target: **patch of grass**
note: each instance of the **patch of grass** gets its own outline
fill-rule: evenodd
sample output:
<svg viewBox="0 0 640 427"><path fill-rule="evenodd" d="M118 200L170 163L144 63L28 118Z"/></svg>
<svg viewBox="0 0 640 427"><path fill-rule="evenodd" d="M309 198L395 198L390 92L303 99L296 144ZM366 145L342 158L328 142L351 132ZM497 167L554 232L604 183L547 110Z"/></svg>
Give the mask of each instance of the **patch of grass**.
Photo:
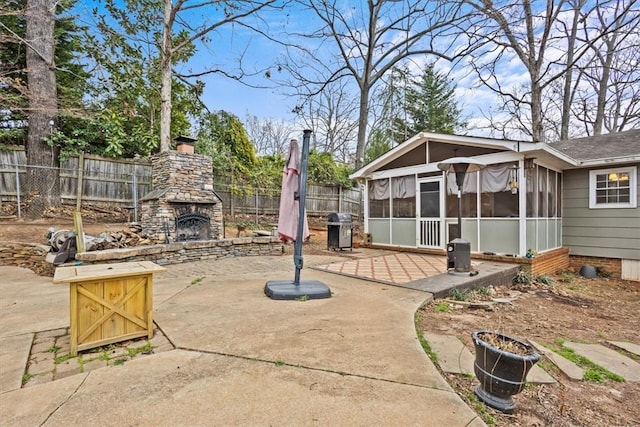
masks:
<svg viewBox="0 0 640 427"><path fill-rule="evenodd" d="M105 351L103 351L98 358L98 360L104 361L108 361L110 358L107 352Z"/></svg>
<svg viewBox="0 0 640 427"><path fill-rule="evenodd" d="M423 349L430 359L435 363L439 360L437 355L430 346L428 342L424 337L423 332L417 329L417 333L418 339Z"/></svg>
<svg viewBox="0 0 640 427"><path fill-rule="evenodd" d="M275 366L280 367L284 366L285 364L285 362L280 360L277 360L274 362Z"/></svg>
<svg viewBox="0 0 640 427"><path fill-rule="evenodd" d="M120 358L113 360L113 366L119 366L123 365L126 361L127 360L123 358Z"/></svg>
<svg viewBox="0 0 640 427"><path fill-rule="evenodd" d="M471 391L466 394L467 399L472 403L475 409L482 417L485 423L490 426L495 425L496 421L495 417L490 414L487 410L485 404L478 399L474 392Z"/></svg>
<svg viewBox="0 0 640 427"><path fill-rule="evenodd" d="M139 347L127 347L127 352L128 356L132 359L136 357L139 354L148 354L152 353L153 348L150 342L148 340L145 344Z"/></svg>
<svg viewBox="0 0 640 427"><path fill-rule="evenodd" d="M308 295L303 295L296 298L295 299L296 301L305 302L309 300L310 299Z"/></svg>
<svg viewBox="0 0 640 427"><path fill-rule="evenodd" d="M34 375L26 372L22 374L22 385L26 384L30 379L34 377Z"/></svg>
<svg viewBox="0 0 640 427"><path fill-rule="evenodd" d="M452 289L450 293L450 297L454 300L459 301L467 301L471 299L473 295L471 291L467 289L461 290L460 290L456 288Z"/></svg>
<svg viewBox="0 0 640 427"><path fill-rule="evenodd" d="M195 278L191 281L190 285L195 285L200 283L204 280L204 276L203 276Z"/></svg>
<svg viewBox="0 0 640 427"><path fill-rule="evenodd" d="M54 364L59 364L64 363L64 362L73 358L74 357L70 355L72 354L67 354L56 357L54 360Z"/></svg>
<svg viewBox="0 0 640 427"><path fill-rule="evenodd" d="M83 372L84 372L84 365L92 360L93 359L85 360L82 356L78 356L77 359L77 361L80 366L80 371Z"/></svg>
<svg viewBox="0 0 640 427"><path fill-rule="evenodd" d="M451 307L448 303L444 302L439 302L435 307L435 311L437 312L446 313L451 312L452 308Z"/></svg>
<svg viewBox="0 0 640 427"><path fill-rule="evenodd" d="M556 372L560 369L556 367L556 365L549 361L549 359L543 356L537 364L538 366L548 373Z"/></svg>
<svg viewBox="0 0 640 427"><path fill-rule="evenodd" d="M598 383L602 382L606 379L617 382L624 382L624 378L619 375L614 373L595 363L583 356L578 354L572 349L559 344L559 347L552 349L557 353L568 360L585 369L585 372L583 376L583 380ZM564 343L564 340L556 340L556 344L560 342Z"/></svg>
<svg viewBox="0 0 640 427"><path fill-rule="evenodd" d="M55 346L55 345L46 350L46 352L52 353L56 353L62 348L59 346Z"/></svg>
<svg viewBox="0 0 640 427"><path fill-rule="evenodd" d="M540 275L535 277L535 281L538 283L543 283L541 284L549 285L553 283L553 279L549 276L545 275Z"/></svg>
<svg viewBox="0 0 640 427"><path fill-rule="evenodd" d="M599 372L594 370L589 369L584 372L583 376L583 380L589 382L600 383L604 381L604 379L603 375Z"/></svg>

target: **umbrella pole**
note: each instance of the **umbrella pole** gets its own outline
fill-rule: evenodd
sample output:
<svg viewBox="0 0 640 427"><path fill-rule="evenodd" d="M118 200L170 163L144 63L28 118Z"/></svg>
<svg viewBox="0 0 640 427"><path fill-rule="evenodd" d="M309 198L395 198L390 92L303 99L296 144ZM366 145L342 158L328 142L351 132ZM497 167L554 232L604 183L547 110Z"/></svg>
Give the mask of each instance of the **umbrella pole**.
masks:
<svg viewBox="0 0 640 427"><path fill-rule="evenodd" d="M331 292L327 285L319 281L311 280L300 281L300 272L303 267L302 247L304 238L305 209L306 195L306 187L310 137L312 130L304 130L299 181L298 190L294 197L299 202L299 210L296 239L294 245L294 255L295 275L293 281L274 280L268 281L265 285L264 291L267 296L273 299L284 300L290 300L300 298L310 299L331 298Z"/></svg>
<svg viewBox="0 0 640 427"><path fill-rule="evenodd" d="M303 139L299 185L298 192L295 197L299 204L299 209L297 233L296 239L294 245L294 261L295 269L294 284L299 286L300 280L300 271L303 267L303 263L302 246L304 238L304 222L306 217L305 212L307 175L308 167L309 147L311 130L304 130Z"/></svg>

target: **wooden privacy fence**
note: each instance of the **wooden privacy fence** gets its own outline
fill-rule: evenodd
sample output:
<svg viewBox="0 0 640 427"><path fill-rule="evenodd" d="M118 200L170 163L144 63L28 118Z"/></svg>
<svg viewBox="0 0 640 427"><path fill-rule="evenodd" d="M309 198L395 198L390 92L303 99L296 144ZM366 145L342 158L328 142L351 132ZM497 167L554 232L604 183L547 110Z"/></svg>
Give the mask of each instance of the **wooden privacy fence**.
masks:
<svg viewBox="0 0 640 427"><path fill-rule="evenodd" d="M98 205L130 206L140 197L151 190L151 162L139 159L133 160L106 158L99 156L84 154L79 156L73 156L61 162L59 170L61 197L64 204L75 204L79 207L82 203ZM26 154L22 147L0 151L0 201L16 201L21 197L26 196L25 190L26 169Z"/></svg>
<svg viewBox="0 0 640 427"><path fill-rule="evenodd" d="M214 184L215 190L223 202L223 209L224 213L233 217L237 215L278 215L280 197L279 190L275 195L273 191L268 191L255 188L239 188L231 183L230 179L226 177L214 177ZM315 216L325 216L331 213L339 212L352 214L356 219L362 218L362 192L359 188L349 189L333 186L307 185L306 206L308 215Z"/></svg>
<svg viewBox="0 0 640 427"><path fill-rule="evenodd" d="M138 206L138 200L152 189L151 164L148 160L138 159L129 160L109 158L85 154L78 156L74 156L62 162L59 169L61 195L63 204L74 204L79 208L83 204L116 206L134 208ZM232 216L239 215L277 215L279 209L280 191L268 191L264 189L233 185L229 177L214 176L214 189L222 200L224 214ZM359 188L347 189L331 186L307 185L306 205L308 214L312 216L324 216L334 212L350 213L357 219L362 217L362 192ZM26 196L25 189L26 169L26 156L23 147L5 147L0 153L0 202L15 202Z"/></svg>

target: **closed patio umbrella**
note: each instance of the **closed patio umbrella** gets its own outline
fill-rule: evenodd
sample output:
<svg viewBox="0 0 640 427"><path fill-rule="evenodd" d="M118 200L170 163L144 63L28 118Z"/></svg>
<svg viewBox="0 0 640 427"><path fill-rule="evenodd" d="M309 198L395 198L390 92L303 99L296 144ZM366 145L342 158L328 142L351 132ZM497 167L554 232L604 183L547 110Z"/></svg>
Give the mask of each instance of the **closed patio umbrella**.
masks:
<svg viewBox="0 0 640 427"><path fill-rule="evenodd" d="M295 273L294 280L275 280L267 281L264 288L265 294L272 299L283 300L290 300L305 297L309 299L331 298L331 290L323 283L316 280L300 281L300 271L303 267L302 244L309 236L308 226L305 209L307 169L308 165L310 130L304 130L302 156L298 155L298 147L297 142L292 141L290 145L290 152L284 172L282 188L278 233L282 239L295 241L293 260L294 258Z"/></svg>
<svg viewBox="0 0 640 427"><path fill-rule="evenodd" d="M300 151L297 140L294 139L290 141L288 158L284 167L282 181L282 189L280 199L278 223L277 229L278 235L283 242L296 241L297 237L298 222L300 213L298 192L300 184L300 168L301 158ZM306 241L309 237L308 221L306 215L306 210L303 210L304 214L303 235L302 241Z"/></svg>

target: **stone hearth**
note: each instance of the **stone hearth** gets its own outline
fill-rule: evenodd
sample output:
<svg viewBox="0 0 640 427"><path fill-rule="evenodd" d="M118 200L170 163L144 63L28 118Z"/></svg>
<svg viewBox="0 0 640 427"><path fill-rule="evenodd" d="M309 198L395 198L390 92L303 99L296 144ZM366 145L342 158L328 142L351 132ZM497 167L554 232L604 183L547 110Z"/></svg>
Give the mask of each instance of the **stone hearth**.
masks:
<svg viewBox="0 0 640 427"><path fill-rule="evenodd" d="M221 238L223 231L223 217L221 200L213 189L213 178L212 161L209 157L176 151L166 151L152 157L152 184L153 190L141 199L140 220L143 231L156 243L168 243L176 241L201 240L216 240Z"/></svg>

